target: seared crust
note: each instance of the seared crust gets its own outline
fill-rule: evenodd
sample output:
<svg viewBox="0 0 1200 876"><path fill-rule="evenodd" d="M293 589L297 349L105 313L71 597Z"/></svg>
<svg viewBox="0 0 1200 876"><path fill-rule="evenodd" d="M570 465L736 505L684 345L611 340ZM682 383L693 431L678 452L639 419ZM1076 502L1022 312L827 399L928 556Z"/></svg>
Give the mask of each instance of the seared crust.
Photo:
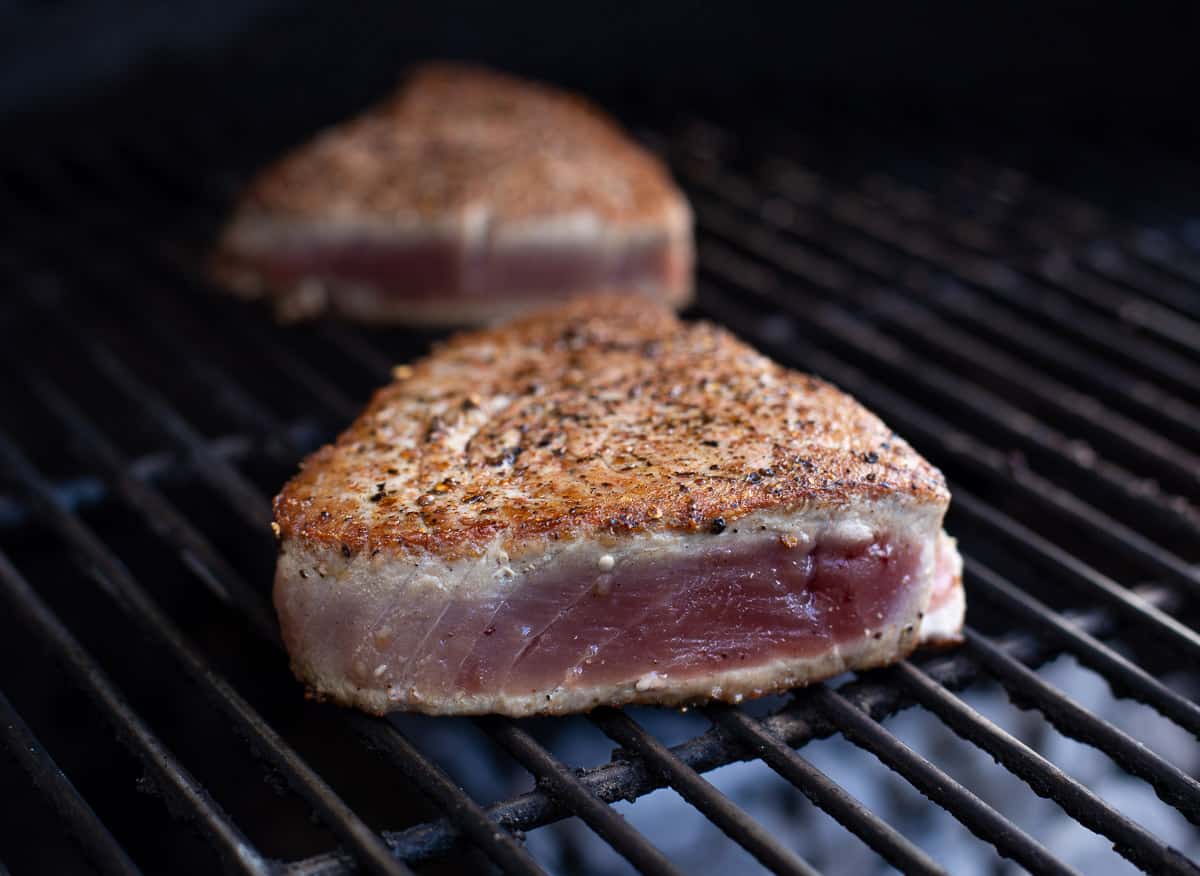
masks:
<svg viewBox="0 0 1200 876"><path fill-rule="evenodd" d="M515 558L524 547L576 536L664 531L720 531L753 511L831 508L878 499L945 507L950 499L942 475L865 408L827 383L776 365L715 325L680 322L670 311L634 296L592 296L496 329L456 335L414 366L397 368L397 381L377 392L364 413L334 444L317 450L275 500L275 518L283 541L353 556L362 551L456 558L478 555L500 537Z"/></svg>
<svg viewBox="0 0 1200 876"><path fill-rule="evenodd" d="M412 225L414 219L439 220L480 210L497 220L509 222L576 213L592 214L612 224L661 226L676 214L687 215L686 205L661 162L627 138L615 123L585 100L549 87L469 65L433 62L416 68L395 94L365 114L329 130L263 172L248 189L239 211L245 219L257 215L355 225Z"/></svg>

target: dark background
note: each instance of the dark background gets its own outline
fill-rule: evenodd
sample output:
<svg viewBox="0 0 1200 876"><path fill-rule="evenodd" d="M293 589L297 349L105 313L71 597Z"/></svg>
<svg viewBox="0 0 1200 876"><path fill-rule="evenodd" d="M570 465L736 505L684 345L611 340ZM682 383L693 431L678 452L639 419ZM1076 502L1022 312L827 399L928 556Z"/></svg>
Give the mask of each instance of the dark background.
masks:
<svg viewBox="0 0 1200 876"><path fill-rule="evenodd" d="M11 3L0 26L0 117L28 122L94 105L98 96L141 83L168 109L183 101L197 112L221 114L304 93L312 118L344 111L386 89L410 60L431 56L475 58L586 90L608 102L676 105L812 126L837 122L863 127L975 131L1020 139L1044 129L1102 140L1153 142L1186 150L1196 134L1197 10L1193 3L1169 7L1125 4L1120 12L1090 3L913 4L772 4L677 2L641 3L285 3L268 0L204 3L94 2ZM97 137L105 126L78 134Z"/></svg>

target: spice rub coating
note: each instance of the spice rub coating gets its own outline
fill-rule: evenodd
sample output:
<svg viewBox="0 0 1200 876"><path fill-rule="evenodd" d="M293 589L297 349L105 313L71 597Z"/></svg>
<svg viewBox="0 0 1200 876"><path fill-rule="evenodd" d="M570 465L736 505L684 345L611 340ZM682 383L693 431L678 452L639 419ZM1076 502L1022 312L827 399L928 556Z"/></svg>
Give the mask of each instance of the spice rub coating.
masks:
<svg viewBox="0 0 1200 876"><path fill-rule="evenodd" d="M393 95L360 116L327 131L261 174L246 193L242 208L247 213L380 224L406 223L415 218L437 219L478 209L510 221L582 212L597 215L608 223L657 226L668 213L686 222L687 208L662 163L628 138L610 118L582 98L554 88L471 65L442 62L419 65Z"/></svg>
<svg viewBox="0 0 1200 876"><path fill-rule="evenodd" d="M721 533L757 510L832 510L871 500L946 508L949 497L942 475L870 412L828 383L777 365L716 325L681 321L669 311L638 297L600 294L493 329L455 335L420 362L395 369L396 382L376 392L363 415L333 444L316 451L275 500L275 518L282 541L338 551L348 558L364 551L453 559L479 555L499 538L513 556L548 539L661 532Z"/></svg>

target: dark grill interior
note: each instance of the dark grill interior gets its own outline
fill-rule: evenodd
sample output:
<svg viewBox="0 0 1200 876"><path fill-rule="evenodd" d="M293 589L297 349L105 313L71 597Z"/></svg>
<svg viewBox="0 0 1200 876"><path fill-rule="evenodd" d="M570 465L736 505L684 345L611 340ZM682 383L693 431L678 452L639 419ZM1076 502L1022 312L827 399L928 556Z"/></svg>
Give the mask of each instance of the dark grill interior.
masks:
<svg viewBox="0 0 1200 876"><path fill-rule="evenodd" d="M704 848L741 845L733 867L789 872L965 872L930 846L929 824L979 852L988 870L1069 873L1064 835L1025 816L1050 810L1101 854L1105 871L1198 872L1200 683L1195 594L1200 586L1200 261L1195 228L1169 204L1153 217L1097 207L992 161L958 157L910 163L776 133L746 137L694 119L639 132L670 161L697 209L700 268L696 316L719 320L781 362L820 374L857 396L949 475L955 500L948 524L967 554L970 633L965 647L755 704L672 713L638 709L554 721L375 719L303 700L281 650L268 597L273 563L268 500L306 452L336 434L393 365L423 353L435 335L334 324L277 327L260 308L215 295L200 270L203 243L247 170L290 137L285 106L264 123L160 118L103 147L82 136L35 150L13 148L3 167L3 424L0 428L0 723L9 757L0 761L7 815L0 819L0 872L213 872L459 872L493 866L512 872L620 872L619 857L647 874L696 866L664 852L676 824L641 817L668 786L708 823ZM1130 794L1114 800L1054 761L1060 736L1101 753ZM755 782L777 817L768 823L759 802L701 774L746 759L770 766ZM1123 723L1055 680L1102 678L1102 701L1136 700ZM847 787L858 776L916 813L887 819ZM827 816L844 827L832 845L804 844ZM1024 785L1001 795L971 770L1016 776ZM894 715L904 711L943 735L910 737ZM817 768L823 750L846 768Z"/></svg>

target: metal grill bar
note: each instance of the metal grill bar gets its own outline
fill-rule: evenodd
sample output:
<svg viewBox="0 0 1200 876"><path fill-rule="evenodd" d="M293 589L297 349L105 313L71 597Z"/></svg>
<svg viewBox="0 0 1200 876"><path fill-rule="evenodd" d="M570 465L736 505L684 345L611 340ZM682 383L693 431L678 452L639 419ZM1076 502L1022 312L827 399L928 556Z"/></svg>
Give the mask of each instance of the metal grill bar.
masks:
<svg viewBox="0 0 1200 876"><path fill-rule="evenodd" d="M1132 259L1141 264L1149 265L1159 276L1148 277L1137 286L1153 294L1160 288L1162 275L1180 282L1188 286L1170 297L1169 304L1200 318L1200 303L1194 294L1200 286L1200 268L1190 253L1181 252L1178 247L1170 246L1163 235L1153 235L1131 231L1122 236L1131 237ZM1105 267L1115 272L1127 265L1130 254L1119 249L1119 262L1114 266L1105 255L1104 259ZM1099 259L1093 258L1091 262L1094 266Z"/></svg>
<svg viewBox="0 0 1200 876"><path fill-rule="evenodd" d="M801 790L814 804L827 812L895 867L907 874L925 874L929 876L945 876L945 872L922 850L864 806L772 732L762 723L735 709L715 705L705 710L712 721L732 736L739 739L784 778Z"/></svg>
<svg viewBox="0 0 1200 876"><path fill-rule="evenodd" d="M0 433L0 459L30 495L37 512L85 562L99 584L130 616L172 654L182 669L288 781L317 811L323 820L372 872L399 876L410 871L390 855L387 846L333 791L238 693L212 669L165 613L160 610L116 556L73 514L57 504L50 486L6 436Z"/></svg>
<svg viewBox="0 0 1200 876"><path fill-rule="evenodd" d="M966 635L968 651L1005 686L1014 702L1021 707L1035 707L1062 733L1103 751L1127 771L1142 778L1154 788L1158 796L1194 823L1200 824L1200 783L1160 757L1116 727L1096 717L1019 662L1014 660L977 632L968 629Z"/></svg>
<svg viewBox="0 0 1200 876"><path fill-rule="evenodd" d="M1196 299L1194 288L1200 281L1195 263L1176 247L1172 247L1164 234L1146 234L1139 229L1125 226L1096 205L1025 179L1025 191L1052 211L1056 205L1070 204L1074 213L1088 216L1087 226L1078 243L1104 234L1103 241L1081 253L1077 263L1117 287L1123 287L1193 317L1200 317L1200 300ZM1035 221L1022 220L1018 217L1014 223L1013 234L1023 234L1030 240L1041 240L1047 237L1045 224ZM960 178L974 183L982 168L976 163L960 171ZM1171 323L1171 313L1160 311L1152 312L1167 325ZM980 250L995 255L996 246L982 246ZM976 239L988 245L991 235L978 235ZM1162 274L1184 284L1164 283ZM1194 322L1190 336L1195 337ZM1124 316L1123 307L1116 316Z"/></svg>
<svg viewBox="0 0 1200 876"><path fill-rule="evenodd" d="M956 250L943 249L940 237L928 236L929 252L919 246L900 246L905 253L948 272L954 279L966 286L986 293L1034 319L1053 326L1055 332L1101 350L1141 372L1151 371L1158 382L1167 384L1184 398L1200 398L1200 367L1170 350L1117 330L1110 321L1081 309L1034 277L1024 275L1005 264ZM799 202L816 199L809 193L814 190L825 196L825 190L812 174L797 169L788 162L774 162L775 171L767 173L774 186L786 196ZM875 224L884 213L874 211L872 230L877 231ZM946 232L941 224L932 229L940 236Z"/></svg>
<svg viewBox="0 0 1200 876"><path fill-rule="evenodd" d="M971 581L972 596L977 595L1002 605L1042 631L1057 638L1067 650L1084 664L1103 675L1116 695L1131 697L1152 706L1162 714L1200 738L1200 707L1172 690L1140 667L1095 638L1078 630L1049 608L968 555L964 560L964 568Z"/></svg>
<svg viewBox="0 0 1200 876"><path fill-rule="evenodd" d="M194 293L198 287L188 273L175 270L150 243L140 228L121 228L123 215L119 213L113 219L82 228L80 251L92 256L74 269L84 285L108 288L114 300L121 301L119 290L126 284L160 281L166 286L182 286ZM197 306L193 295L172 293L149 296L148 310L160 314L169 313L174 321L185 324L195 322L206 326L226 344L230 334L241 338L247 347L259 351L291 383L302 387L322 407L331 411L335 422L348 422L358 411L360 407L333 383L298 356L265 334L261 327L237 320L222 322L218 327L209 312ZM188 362L188 366L215 388L216 397L227 409L239 414L254 405L233 380L216 378L214 365L202 357ZM136 274L106 260L99 246L114 234L114 226L134 239L145 252ZM101 366L115 383L123 388L140 383L130 372L120 373L120 362L108 351L101 351ZM85 342L90 340L73 323L64 319L58 308L34 298L44 314L62 324ZM190 431L176 414L166 427L174 439ZM261 434L275 421L258 406L260 413L255 430ZM54 249L43 244L48 266L57 258ZM112 248L127 246L132 242L116 236L111 241ZM230 490L228 472L213 476L226 483L224 489ZM41 238L34 233L29 250L37 250ZM264 432L268 441L278 436L277 432ZM131 314L144 323L146 313ZM54 217L46 217L47 227L53 227ZM89 344L84 347L92 357L96 355ZM156 396L159 407L166 404ZM239 508L249 503L237 502Z"/></svg>
<svg viewBox="0 0 1200 876"><path fill-rule="evenodd" d="M1161 260L1151 268L1144 262L1140 263L1126 253L1120 244L1108 243L1077 254L1077 265L1119 287L1123 287L1164 304L1176 311L1194 317L1200 317L1200 303L1197 299L1194 290L1186 287L1191 282L1184 273L1170 271ZM1173 279L1185 281L1178 284Z"/></svg>
<svg viewBox="0 0 1200 876"><path fill-rule="evenodd" d="M812 700L849 740L875 755L883 763L900 774L929 798L949 812L975 834L994 845L1001 854L1011 858L1034 873L1071 874L1076 872L1055 858L1045 847L1002 816L993 808L889 733L866 713L835 691L821 686L797 697Z"/></svg>
<svg viewBox="0 0 1200 876"><path fill-rule="evenodd" d="M1050 797L1065 811L1082 824L1112 840L1119 853L1147 872L1197 874L1200 869L1140 825L1124 816L1087 788L947 691L907 661L892 670L924 706L933 712L961 737L984 749L1025 782L1040 796Z"/></svg>
<svg viewBox="0 0 1200 876"><path fill-rule="evenodd" d="M921 291L923 302L1000 343L1070 375L1071 381L1085 385L1089 392L1106 397L1151 422L1164 422L1168 428L1185 428L1190 438L1200 437L1200 408L1165 391L1161 387L1061 336L1041 329L1035 322L1006 307L992 304L990 299L962 282L937 283L932 272L908 272L905 279ZM886 177L868 189L885 208L859 201L852 192L839 196L838 219L857 232L924 266L940 271L953 270L953 259L942 254L944 245L919 219L913 224L911 211L904 210L905 199L915 193ZM947 230L952 237L960 225L951 223Z"/></svg>
<svg viewBox="0 0 1200 876"><path fill-rule="evenodd" d="M231 324L233 334L240 335L251 348L261 351L289 380L303 387L310 396L331 413L336 423L347 423L357 416L362 406L351 399L335 384L290 350L267 335L258 324L234 320L230 323L222 323L222 330L228 330ZM212 325L209 314L194 306L193 295L184 295L172 299L172 305L188 302L196 319L201 320Z"/></svg>
<svg viewBox="0 0 1200 876"><path fill-rule="evenodd" d="M1200 480L1200 458L1174 442L1109 409L1101 408L1093 397L1083 394L1024 365L1016 358L990 347L978 337L962 332L923 309L905 307L875 308L893 326L906 328L911 336L948 357L956 357L1000 380L1026 391L1045 407L1053 409L1063 421L1103 433L1116 452L1129 459L1141 459L1143 463L1170 478L1190 495L1196 495Z"/></svg>
<svg viewBox="0 0 1200 876"><path fill-rule="evenodd" d="M148 453L129 460L129 473L139 480L151 483L169 483L192 477L192 467L184 457L172 451ZM74 511L101 503L109 497L107 488L99 478L89 474L54 481L55 493L65 505ZM210 451L220 457L235 463L243 461L257 449L250 438L242 434L221 436L207 440ZM25 523L28 517L24 503L8 493L0 493L0 528L13 529ZM312 447L318 430L309 422L296 422L281 428L280 433L293 446Z"/></svg>
<svg viewBox="0 0 1200 876"><path fill-rule="evenodd" d="M840 210L840 218L873 238L885 240L905 253L949 270L958 270L964 257L947 249L948 244L993 254L997 247L984 244L993 235L981 233L970 217L962 217L950 223L901 224L895 222L884 211L873 209L855 196L846 196L844 209ZM911 190L889 178L882 178L882 182L871 188L871 193L890 208L902 211L901 204ZM1048 293L1063 313L1070 307L1069 302L1039 284L1038 293ZM1026 276L1036 284L1043 275L1041 269L1031 268L1026 271ZM1181 363L1166 350L1166 364ZM1161 347L1145 345L1160 355L1164 352ZM1104 325L1088 318L1086 326ZM1146 287L1139 292L1152 295L1152 287ZM931 234L942 235L942 240L935 239Z"/></svg>
<svg viewBox="0 0 1200 876"><path fill-rule="evenodd" d="M1195 326L1178 312L1174 314L1159 302L1164 300L1179 312L1195 307L1170 287L1157 283L1140 288L1127 275L1125 280L1111 278L1110 266L1119 252L1115 245L1104 246L1101 257L1076 258L1072 252L1080 244L1101 234L1110 234L1116 231L1107 218L1099 218L1096 208L1088 206L1083 208L1095 220L1087 223L1090 227L1075 240L1056 238L1045 223L1024 221L1017 216L1012 223L998 222L995 227L1003 232L1011 226L1010 237L1022 234L1042 251L1018 261L1028 273L1080 300L1084 307L1109 313L1116 318L1138 325L1165 338L1179 340L1185 346L1196 337ZM985 251L992 249L987 244L995 234L973 234L969 238ZM1130 299L1122 287L1138 292L1142 299ZM884 178L875 187L888 191L890 180ZM1092 277L1080 272L1080 267L1091 269Z"/></svg>
<svg viewBox="0 0 1200 876"><path fill-rule="evenodd" d="M70 674L75 685L89 697L113 728L122 744L137 758L174 811L182 814L203 833L229 868L245 873L265 876L270 872L266 863L219 806L143 722L96 662L32 588L4 553L0 551L0 590L16 615L53 653L56 659Z"/></svg>
<svg viewBox="0 0 1200 876"><path fill-rule="evenodd" d="M669 785L733 839L749 851L766 867L778 873L800 874L806 876L818 873L813 867L779 842L764 828L672 753L669 748L649 734L632 719L623 713L605 709L592 714L591 719L607 735L624 748L637 754Z"/></svg>
<svg viewBox="0 0 1200 876"><path fill-rule="evenodd" d="M236 476L236 470L224 460L212 454L202 436L196 433L157 392L135 375L108 350L83 333L72 321L65 318L60 310L43 305L43 311L56 325L76 342L100 371L130 398L139 401L159 425L192 457L197 473L225 498L235 513L251 526L266 533L270 518L242 478Z"/></svg>
<svg viewBox="0 0 1200 876"><path fill-rule="evenodd" d="M360 733L383 752L391 764L407 776L444 812L463 835L488 854L505 873L523 874L540 874L544 872L520 842L509 832L498 826L477 803L460 789L444 771L430 761L395 728L383 721L358 719L354 723Z"/></svg>
<svg viewBox="0 0 1200 876"><path fill-rule="evenodd" d="M132 476L128 465L119 452L72 401L41 375L25 373L25 377L34 386L41 401L61 421L66 432L80 437L79 451L101 474L114 490L145 522L156 535L178 551L184 564L222 601L236 604L256 633L269 641L280 642L277 626L269 610L251 587L229 564L191 522L154 487Z"/></svg>
<svg viewBox="0 0 1200 876"><path fill-rule="evenodd" d="M1161 641L1168 643L1193 662L1200 661L1200 634L1171 615L1148 603L1132 592L1009 517L982 502L963 489L955 487L955 513L961 513L986 526L990 533L1028 552L1089 594L1099 598L1108 606L1117 610L1124 618L1146 627Z"/></svg>
<svg viewBox="0 0 1200 876"><path fill-rule="evenodd" d="M352 331L342 323L326 323L321 326L321 335L349 358L358 362L369 373L383 380L389 375L394 361L379 351L359 333Z"/></svg>
<svg viewBox="0 0 1200 876"><path fill-rule="evenodd" d="M0 728L10 753L27 773L37 789L53 806L68 824L71 835L79 841L89 859L102 873L136 875L141 871L132 861L23 720L4 693L0 690Z"/></svg>
<svg viewBox="0 0 1200 876"><path fill-rule="evenodd" d="M836 292L828 307L806 309L809 319L824 319L823 327L841 343L864 355L869 351L892 367L911 373L915 382L982 417L1023 446L1055 458L1064 468L1077 470L1084 485L1098 480L1111 487L1112 494L1137 502L1165 524L1195 532L1199 526L1195 509L1183 521L1173 505L1158 496L1148 502L1140 480L1108 462L1099 466L1070 454L1070 441L982 387L955 376L851 316L837 299L848 297L859 302L867 311L915 333L920 350L940 350L947 356L963 358L1042 400L1066 419L1073 419L1095 430L1101 441L1117 448L1123 457L1138 458L1182 484L1192 484L1192 496L1200 482L1200 461L1183 449L1119 415L1101 409L1096 401L1033 372L996 350L987 350L977 338L970 339L936 318L913 299L901 303L858 287L847 279L832 280L793 245L745 223L709 199L694 200L706 230L825 292ZM800 303L790 295L778 295L789 300L792 313ZM883 276L901 273L895 270L881 272Z"/></svg>
<svg viewBox="0 0 1200 876"><path fill-rule="evenodd" d="M748 182L725 172L695 170L693 163L684 163L685 178L738 208L753 214L759 222L790 237L787 242L745 224L721 218L719 211L704 219L704 225L733 231L732 239L778 264L798 267L805 279L821 288L836 278L837 291L862 300L868 311L909 331L923 346L966 361L1000 381L1020 388L1067 420L1093 428L1128 455L1145 460L1194 488L1199 480L1200 463L1185 449L1077 391L1027 367L1010 356L989 347L977 337L966 338L961 332L936 317L924 303L928 297L893 258L865 240L849 241L827 229L801 205L795 206L800 215L760 209L764 199ZM843 274L808 269L812 256L798 250L791 240L803 240L835 258L839 264L848 265L885 284L898 283L917 294L905 297L902 303L890 296L862 294ZM834 208L832 217L843 221L849 210ZM853 196L837 196L838 205Z"/></svg>
<svg viewBox="0 0 1200 876"><path fill-rule="evenodd" d="M526 732L512 722L485 717L478 722L484 731L549 788L551 794L562 799L572 810L642 873L663 876L680 876L680 871L660 852L626 822L624 818L583 784L579 778Z"/></svg>
<svg viewBox="0 0 1200 876"><path fill-rule="evenodd" d="M927 410L906 418L899 411L918 411L911 402L901 401L891 408L878 400L894 397L876 382L853 378L854 373L818 349L804 349L801 356L808 368L825 374L877 410L884 410L891 421L903 424L904 430L971 472L1007 486L1039 504L1103 536L1115 549L1168 579L1194 590L1200 590L1200 572L1173 554L1027 468L1012 465L1008 456L974 439ZM795 317L795 326L803 324L821 329L821 338L844 340L864 356L875 358L890 345L886 338L856 323L850 315L833 306L808 309L800 315L796 302L774 285L764 286L764 280L743 270L733 276L730 267L708 257L701 265L741 289L753 292L775 308ZM738 315L737 308L715 302L712 287L701 284L699 302L732 324L747 325L746 315ZM763 337L762 342L795 362L797 351ZM901 363L887 363L916 379L916 373ZM756 332L756 325L746 330Z"/></svg>
<svg viewBox="0 0 1200 876"><path fill-rule="evenodd" d="M1200 325L1184 316L1144 298L1131 298L1115 286L1096 276L1078 272L1067 259L1041 260L1028 269L1045 284L1076 299L1082 305L1105 312L1113 318L1139 326L1148 333L1194 355L1200 352Z"/></svg>

